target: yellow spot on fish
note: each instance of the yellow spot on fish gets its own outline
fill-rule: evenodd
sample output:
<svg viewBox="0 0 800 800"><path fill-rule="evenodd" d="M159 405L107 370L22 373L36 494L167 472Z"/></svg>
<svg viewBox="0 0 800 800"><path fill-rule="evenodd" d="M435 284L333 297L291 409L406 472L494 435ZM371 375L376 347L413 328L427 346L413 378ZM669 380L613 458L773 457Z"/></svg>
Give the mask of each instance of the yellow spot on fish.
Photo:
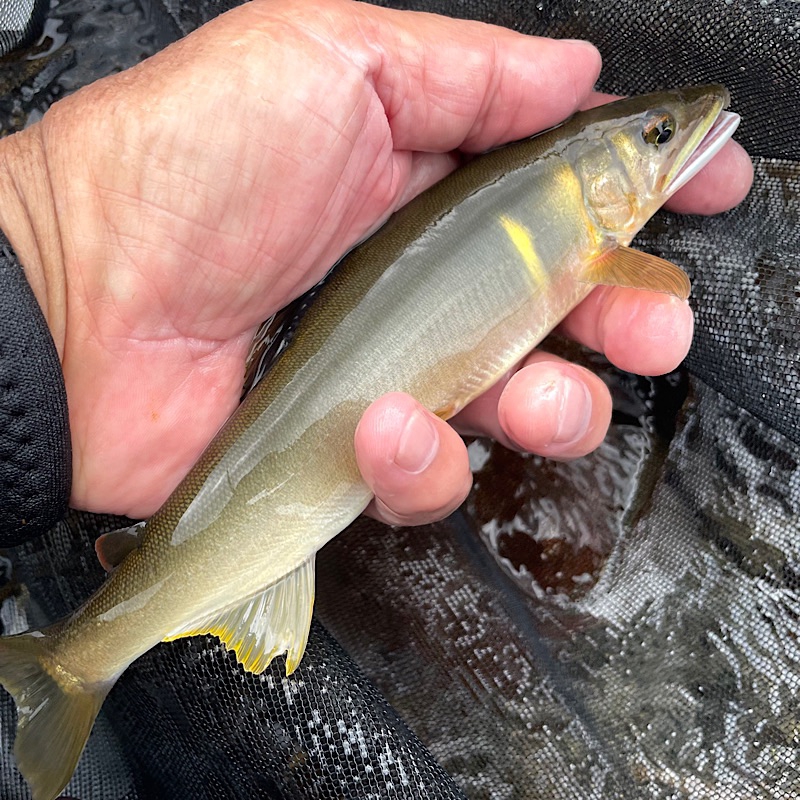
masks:
<svg viewBox="0 0 800 800"><path fill-rule="evenodd" d="M506 216L500 216L500 222L511 241L524 260L525 264L534 280L539 284L545 284L548 279L547 273L543 267L535 249L531 233L524 225Z"/></svg>

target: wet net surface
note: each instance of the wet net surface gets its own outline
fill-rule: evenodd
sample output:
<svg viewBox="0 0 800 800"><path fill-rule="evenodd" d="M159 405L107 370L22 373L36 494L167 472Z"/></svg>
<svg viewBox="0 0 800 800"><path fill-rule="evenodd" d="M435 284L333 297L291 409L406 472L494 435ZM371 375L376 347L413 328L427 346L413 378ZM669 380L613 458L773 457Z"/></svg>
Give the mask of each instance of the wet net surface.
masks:
<svg viewBox="0 0 800 800"><path fill-rule="evenodd" d="M17 49L31 44L38 36L47 10L47 0L0 0L0 57Z"/></svg>
<svg viewBox="0 0 800 800"><path fill-rule="evenodd" d="M651 381L619 373L596 357L584 356L612 387L616 409L611 434L595 455L568 465L514 455L483 441L471 444L477 484L466 506L446 522L420 530L391 530L360 521L319 556L319 600L308 653L291 679L275 664L260 678L245 674L215 640L198 638L160 646L133 664L109 697L67 795L87 800L150 798L651 798L800 798L800 435L798 398L800 333L800 166L800 6L792 0L707 2L466 2L425 2L425 9L481 19L532 33L588 38L600 46L605 62L602 89L631 93L687 83L724 82L743 121L737 137L754 155L757 182L744 205L713 220L660 214L639 237L638 245L685 266L692 276L697 339L684 371ZM80 84L129 65L216 12L215 4L67 1L50 9L48 39L1 65L0 131L15 130ZM92 538L120 521L74 515L46 538L10 553L0 564L5 583L0 619L8 633L55 618L76 606L103 578L92 549ZM10 756L14 713L6 696L0 698L0 798L28 797Z"/></svg>

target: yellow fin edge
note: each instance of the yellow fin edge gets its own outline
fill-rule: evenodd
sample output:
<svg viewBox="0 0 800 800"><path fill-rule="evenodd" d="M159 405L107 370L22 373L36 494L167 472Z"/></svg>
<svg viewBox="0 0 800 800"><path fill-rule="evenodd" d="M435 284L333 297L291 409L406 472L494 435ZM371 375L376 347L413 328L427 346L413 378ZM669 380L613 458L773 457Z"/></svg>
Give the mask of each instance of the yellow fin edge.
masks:
<svg viewBox="0 0 800 800"><path fill-rule="evenodd" d="M291 674L299 665L306 647L313 611L315 576L315 556L312 556L299 567L260 593L249 598L241 604L195 622L165 637L164 641L173 641L181 638L209 634L216 636L236 657L245 670L257 674L263 672L275 657L286 652L286 673Z"/></svg>

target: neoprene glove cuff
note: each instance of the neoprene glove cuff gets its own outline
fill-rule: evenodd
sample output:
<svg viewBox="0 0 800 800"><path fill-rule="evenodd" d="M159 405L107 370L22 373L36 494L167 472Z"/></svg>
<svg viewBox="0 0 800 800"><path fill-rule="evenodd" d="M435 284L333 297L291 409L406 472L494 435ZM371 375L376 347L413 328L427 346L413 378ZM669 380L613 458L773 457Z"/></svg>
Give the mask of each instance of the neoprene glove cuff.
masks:
<svg viewBox="0 0 800 800"><path fill-rule="evenodd" d="M0 548L19 544L47 531L62 517L67 507L71 488L72 458L66 392L59 356L43 314L7 239L0 230Z"/></svg>

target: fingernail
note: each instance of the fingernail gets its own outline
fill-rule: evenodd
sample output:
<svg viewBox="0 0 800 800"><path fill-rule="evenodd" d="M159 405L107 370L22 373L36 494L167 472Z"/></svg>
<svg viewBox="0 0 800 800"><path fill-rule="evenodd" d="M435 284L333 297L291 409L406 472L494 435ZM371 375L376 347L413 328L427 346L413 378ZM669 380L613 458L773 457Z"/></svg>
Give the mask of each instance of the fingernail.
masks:
<svg viewBox="0 0 800 800"><path fill-rule="evenodd" d="M596 52L597 52L597 47L589 41L580 39L568 38L556 40L561 44L566 44L570 46L574 46L578 49L590 50Z"/></svg>
<svg viewBox="0 0 800 800"><path fill-rule="evenodd" d="M394 459L394 463L406 472L414 474L420 473L431 464L439 449L439 437L432 421L420 409L415 409L407 420L399 439Z"/></svg>
<svg viewBox="0 0 800 800"><path fill-rule="evenodd" d="M558 390L558 422L553 440L553 444L572 444L577 442L587 433L591 419L592 409L591 395L584 382L565 376L559 381Z"/></svg>
<svg viewBox="0 0 800 800"><path fill-rule="evenodd" d="M577 39L561 39L556 41L561 45L565 45L570 48L575 56L579 58L589 55L596 61L596 74L600 72L601 56L596 46L589 41Z"/></svg>

